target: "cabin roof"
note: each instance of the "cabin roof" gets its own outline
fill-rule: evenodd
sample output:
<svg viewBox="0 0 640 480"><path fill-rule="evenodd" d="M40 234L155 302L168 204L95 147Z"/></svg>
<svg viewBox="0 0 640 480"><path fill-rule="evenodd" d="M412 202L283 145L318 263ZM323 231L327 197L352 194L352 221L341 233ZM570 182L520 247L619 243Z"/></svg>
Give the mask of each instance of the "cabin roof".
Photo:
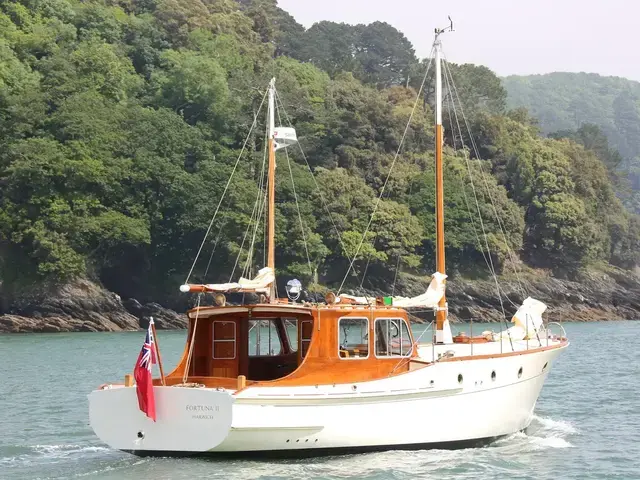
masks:
<svg viewBox="0 0 640 480"><path fill-rule="evenodd" d="M337 312L354 312L369 313L372 309L376 311L383 311L389 313L405 313L404 309L398 307L388 306L376 306L352 304L337 305L317 304L294 304L279 303L275 304L232 305L218 306L203 306L192 309L188 311L189 318L202 317L206 317L246 312L272 314L303 314L312 315L314 311Z"/></svg>

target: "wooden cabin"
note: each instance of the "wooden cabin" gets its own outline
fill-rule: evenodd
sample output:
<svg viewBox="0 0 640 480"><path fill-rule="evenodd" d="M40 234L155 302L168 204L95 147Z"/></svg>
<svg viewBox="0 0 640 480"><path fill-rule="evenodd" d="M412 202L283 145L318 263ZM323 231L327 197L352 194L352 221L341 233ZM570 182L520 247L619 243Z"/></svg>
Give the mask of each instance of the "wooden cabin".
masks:
<svg viewBox="0 0 640 480"><path fill-rule="evenodd" d="M178 367L166 377L167 385L181 384L186 367L189 363L188 382L204 384L208 387L240 389L247 385L267 384L271 386L327 384L369 380L386 377L408 371L410 362L417 354L406 312L400 308L362 305L320 305L265 304L239 306L201 307L189 311L189 331L184 353ZM194 342L191 360L188 360L192 337Z"/></svg>

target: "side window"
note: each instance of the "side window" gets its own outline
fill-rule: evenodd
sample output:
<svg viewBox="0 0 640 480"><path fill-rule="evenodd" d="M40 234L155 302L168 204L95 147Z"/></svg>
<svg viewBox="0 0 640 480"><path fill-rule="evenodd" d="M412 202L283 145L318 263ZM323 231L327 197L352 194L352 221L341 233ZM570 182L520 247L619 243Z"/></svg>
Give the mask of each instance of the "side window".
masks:
<svg viewBox="0 0 640 480"><path fill-rule="evenodd" d="M236 326L235 322L225 321L213 321L213 359L234 359L236 356Z"/></svg>
<svg viewBox="0 0 640 480"><path fill-rule="evenodd" d="M248 348L249 356L276 356L281 354L282 350L282 346L274 320L268 319L262 319L260 320L249 320L249 329Z"/></svg>
<svg viewBox="0 0 640 480"><path fill-rule="evenodd" d="M412 350L412 341L406 321L402 319L375 319L375 353L377 357L400 356L407 356L411 354Z"/></svg>
<svg viewBox="0 0 640 480"><path fill-rule="evenodd" d="M338 322L339 355L341 358L360 359L368 358L369 354L368 336L369 322L367 318L341 318Z"/></svg>
<svg viewBox="0 0 640 480"><path fill-rule="evenodd" d="M297 352L298 348L298 320L295 318L283 318L283 320L288 341L291 352Z"/></svg>

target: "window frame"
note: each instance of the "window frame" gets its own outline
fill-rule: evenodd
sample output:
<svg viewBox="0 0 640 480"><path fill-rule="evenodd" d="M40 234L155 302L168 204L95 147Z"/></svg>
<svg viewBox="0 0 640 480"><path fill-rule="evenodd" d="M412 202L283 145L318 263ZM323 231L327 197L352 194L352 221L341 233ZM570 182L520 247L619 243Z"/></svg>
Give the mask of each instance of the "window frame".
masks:
<svg viewBox="0 0 640 480"><path fill-rule="evenodd" d="M212 349L211 356L213 360L234 360L238 357L237 340L237 327L235 321L225 320L214 320L212 324ZM215 333L215 327L216 323L225 324L233 324L233 339L228 339L216 340ZM215 350L216 343L229 343L233 341L233 357L215 357L216 348Z"/></svg>
<svg viewBox="0 0 640 480"><path fill-rule="evenodd" d="M304 359L308 353L313 339L313 333L314 319L306 319L300 320L299 318L298 322L299 332L300 341L298 350L302 359ZM308 339L304 337L304 330L303 325L305 322L311 324L311 335ZM306 345L306 351L305 348L305 343Z"/></svg>
<svg viewBox="0 0 640 480"><path fill-rule="evenodd" d="M371 350L370 333L370 319L367 317L363 317L343 316L338 319L337 327L337 353L340 360L350 361L365 360L369 358ZM340 334L341 336L340 322L343 320L366 320L367 350L367 356L349 357L344 357L340 355L341 346L340 343Z"/></svg>
<svg viewBox="0 0 640 480"><path fill-rule="evenodd" d="M249 327L247 338L247 352L249 358L271 358L286 355L284 352L284 345L278 333L277 327L275 325L275 321L282 317L271 317L267 318L249 318L248 321L251 322L258 322L253 325L258 325L259 329L259 322L264 321L268 321L273 327L276 333L276 337L280 347L279 353L275 354L262 354L252 355L250 349L249 340L250 342L250 335L251 327ZM259 353L260 348L260 344L256 342L256 349ZM271 325L269 330L271 334Z"/></svg>
<svg viewBox="0 0 640 480"><path fill-rule="evenodd" d="M411 330L409 322L405 319L400 317L379 317L374 320L374 356L378 359L398 359L409 358L412 356L414 348L414 341L411 334ZM403 323L407 327L407 331L409 335L410 345L408 353L404 355L400 354L396 354L380 355L377 354L377 333L376 324L379 320L388 321L398 321ZM401 334L399 339L402 339ZM402 348L402 345L399 347Z"/></svg>
<svg viewBox="0 0 640 480"><path fill-rule="evenodd" d="M289 353L297 353L300 347L298 344L299 331L300 327L300 320L296 317L279 317L282 319L287 340L289 348ZM287 326L288 322L295 326L295 335L292 337ZM296 345L293 349L292 339L295 340Z"/></svg>

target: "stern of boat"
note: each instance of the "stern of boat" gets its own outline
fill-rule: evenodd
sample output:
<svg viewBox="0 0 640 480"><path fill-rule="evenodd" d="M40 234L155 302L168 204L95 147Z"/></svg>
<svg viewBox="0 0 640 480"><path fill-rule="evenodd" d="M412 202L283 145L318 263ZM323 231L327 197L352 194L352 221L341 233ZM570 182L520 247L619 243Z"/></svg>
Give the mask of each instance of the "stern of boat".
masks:
<svg viewBox="0 0 640 480"><path fill-rule="evenodd" d="M109 386L93 391L88 395L90 424L96 434L101 440L112 448L143 455L178 453L201 453L215 448L226 439L231 428L233 397L230 393L222 390L194 388L154 386L154 391L157 417L155 422L139 410L137 396L135 387Z"/></svg>

